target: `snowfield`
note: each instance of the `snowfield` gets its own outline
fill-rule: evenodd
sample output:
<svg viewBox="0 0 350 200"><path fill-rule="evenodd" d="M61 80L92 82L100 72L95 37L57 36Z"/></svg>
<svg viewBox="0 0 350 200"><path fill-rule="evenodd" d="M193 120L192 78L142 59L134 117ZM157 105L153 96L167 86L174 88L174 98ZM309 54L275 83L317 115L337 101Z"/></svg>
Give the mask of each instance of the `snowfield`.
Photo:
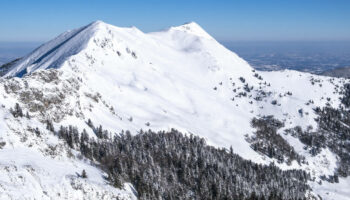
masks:
<svg viewBox="0 0 350 200"><path fill-rule="evenodd" d="M337 165L337 156L327 149L323 149L317 156L312 156L303 148L303 144L292 136L283 134L283 130L297 126L306 129L310 126L317 128L316 116L313 110L316 106L328 105L337 108L340 104L337 86L344 84L348 80L315 75L290 70L270 72L255 71L247 62L220 44L197 24L193 22L177 27L172 27L162 32L144 33L136 28L121 28L98 21L81 28L66 32L38 48L15 64L0 81L0 142L6 143L0 150L0 199L112 199L118 197L122 199L136 199L131 185L126 184L123 190L115 189L105 181L103 172L91 162L79 156L78 152L68 150L63 142L46 130L46 120L52 120L56 130L61 125L76 125L81 132L85 128L91 137L96 137L86 123L89 119L111 132L118 133L124 130L130 130L132 134L137 134L140 129L167 130L175 128L186 133L193 133L206 139L210 145L228 148L232 146L235 153L254 162L268 164L275 160L254 151L246 140L255 130L251 125L251 120L255 117L272 115L286 125L279 131L281 135L299 154L305 156L307 163L299 165L295 160L290 166L285 163L276 164L283 169L304 169L315 177L316 181L310 183L313 189L312 193L326 199L350 199L350 178L341 178L338 184L325 182L321 185L317 183L320 175L332 175ZM14 107L16 102L30 115L30 119L19 120L10 114L9 109ZM39 128L42 134L37 138L34 128ZM84 179L80 175L84 169L89 177Z"/></svg>

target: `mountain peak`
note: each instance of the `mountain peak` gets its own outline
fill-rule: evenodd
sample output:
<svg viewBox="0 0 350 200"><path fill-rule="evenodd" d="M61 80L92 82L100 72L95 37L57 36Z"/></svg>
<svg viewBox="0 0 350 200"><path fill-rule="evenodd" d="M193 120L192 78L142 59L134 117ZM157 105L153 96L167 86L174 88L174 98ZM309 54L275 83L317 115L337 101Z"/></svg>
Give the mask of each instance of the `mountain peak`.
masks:
<svg viewBox="0 0 350 200"><path fill-rule="evenodd" d="M193 21L189 21L191 22L187 22L181 25L182 26L196 27L200 27L201 28L199 24Z"/></svg>
<svg viewBox="0 0 350 200"><path fill-rule="evenodd" d="M90 22L91 25L96 24L104 24L106 23L101 20L97 20L93 21L91 24Z"/></svg>
<svg viewBox="0 0 350 200"><path fill-rule="evenodd" d="M34 51L22 59L17 63L12 68L5 76L10 77L14 76L21 77L34 71L38 69L57 68L64 62L67 57L74 55L78 53L86 47L90 39L100 30L104 27L109 25L102 21L98 20L85 26L72 30L67 31L61 34L52 40L44 44Z"/></svg>
<svg viewBox="0 0 350 200"><path fill-rule="evenodd" d="M136 41L143 41L143 43L152 39L141 31L135 27L127 28L123 28L108 24L102 21L97 20L83 27L68 31L63 33L57 37L43 45L16 63L6 72L5 77L11 77L15 76L20 77L31 73L39 69L60 68L70 57L78 54L87 48L91 50L105 46L108 41L110 46L115 51L121 51L120 46L125 44L125 49L129 49L127 53L128 55L131 47L140 45ZM189 39L193 39L191 36L208 39L215 41L212 37L195 22L190 22L176 27L172 27L167 30L174 33L178 36L176 40L180 40L181 36L190 36ZM175 43L177 46L187 50L191 49L200 48L193 42L198 40L186 40L184 44ZM163 42L164 38L160 37L158 42ZM118 47L114 46L118 43Z"/></svg>
<svg viewBox="0 0 350 200"><path fill-rule="evenodd" d="M96 27L104 26L108 25L108 24L100 20L95 20L97 21L94 21L87 25L87 27L98 28Z"/></svg>
<svg viewBox="0 0 350 200"><path fill-rule="evenodd" d="M213 39L200 25L195 22L191 21L193 22L188 22L182 25L170 28L173 30L176 30L185 32L190 34L195 35L209 39Z"/></svg>

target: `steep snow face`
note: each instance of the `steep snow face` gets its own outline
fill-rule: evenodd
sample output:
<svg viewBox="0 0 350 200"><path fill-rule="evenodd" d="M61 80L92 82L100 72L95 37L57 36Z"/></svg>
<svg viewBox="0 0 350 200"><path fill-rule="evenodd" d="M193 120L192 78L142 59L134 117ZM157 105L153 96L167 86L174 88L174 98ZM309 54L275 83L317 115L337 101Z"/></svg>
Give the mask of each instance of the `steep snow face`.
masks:
<svg viewBox="0 0 350 200"><path fill-rule="evenodd" d="M74 55L78 53L85 48L87 43L102 22L96 21L86 26L73 30L63 33L54 39L36 49L30 54L22 59L22 61L17 64L12 69L6 76L16 76L20 77L26 74L28 74L36 70L40 69L57 68L64 62L67 57Z"/></svg>
<svg viewBox="0 0 350 200"><path fill-rule="evenodd" d="M64 33L36 50L20 61L8 72L7 77L24 77L2 80L0 102L7 109L14 106L17 101L41 124L48 119L53 120L56 127L60 125L76 125L80 130L87 129L93 138L93 133L86 124L88 119L108 130L117 133L122 130L130 130L134 135L141 129L164 130L175 128L184 132L196 134L207 139L209 144L221 147L232 147L235 153L259 163L268 163L274 160L254 152L245 138L255 132L250 123L254 117L273 115L285 124L284 129L300 126L305 129L309 126L317 127L313 108L326 105L338 107L340 103L336 85L345 83L345 79L334 79L295 71L267 72L256 71L245 61L221 45L207 33L197 23L191 23L169 29L165 31L145 34L136 28L120 28L98 21L84 27ZM298 140L281 132L282 137L288 141L298 153L306 157L307 164L300 165L294 162L290 166L279 164L281 168L303 168L316 177L322 174L333 174L338 159L326 148L319 156L311 157ZM341 183L350 183L343 179Z"/></svg>

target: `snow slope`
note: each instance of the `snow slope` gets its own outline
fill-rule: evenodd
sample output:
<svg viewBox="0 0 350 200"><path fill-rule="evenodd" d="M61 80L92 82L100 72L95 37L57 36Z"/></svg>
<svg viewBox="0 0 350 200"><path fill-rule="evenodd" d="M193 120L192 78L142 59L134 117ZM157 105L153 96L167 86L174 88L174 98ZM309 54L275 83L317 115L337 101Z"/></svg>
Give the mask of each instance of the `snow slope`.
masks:
<svg viewBox="0 0 350 200"><path fill-rule="evenodd" d="M34 118L30 119L25 118L20 120L16 119L8 111L1 107L0 112L1 121L0 122L0 141L3 145L0 149L0 199L111 199L116 198L125 199L136 199L128 185L125 185L125 190L120 190L108 185L106 180L103 178L104 174L101 170L93 166L76 152L69 151L66 145L55 136L48 132L44 126ZM85 179L81 177L79 177L84 169L89 177ZM33 130L38 127L41 132L39 136ZM7 101L17 101L11 98Z"/></svg>
<svg viewBox="0 0 350 200"><path fill-rule="evenodd" d="M16 122L5 112L18 101L39 124L51 118L56 126L73 124L82 129L90 130L85 123L89 119L114 133L129 129L134 135L141 129L164 130L175 128L184 132L196 134L207 139L209 144L220 147L233 147L235 153L259 163L268 163L274 160L254 152L246 140L246 134L251 135L254 131L250 123L253 117L268 115L273 115L284 122L287 128L298 126L305 128L309 126L317 127L313 110L317 106L323 106L327 103L336 108L339 104L339 95L336 91L336 85L344 83L345 79L335 79L294 71L262 72L256 71L244 60L220 44L197 24L193 22L176 27L172 27L162 32L144 33L136 28L120 28L98 21L81 28L66 32L43 45L21 60L7 73L4 77L18 77L1 81L0 96L4 121L0 129L2 138L8 138L9 133L15 131L24 132L24 122ZM303 149L303 145L296 139L282 134L298 153L305 156L309 164L300 166L296 162L289 166L280 163L281 168L303 168L317 177L323 174L333 174L338 159L330 151L324 150L318 157L312 157ZM66 185L67 174L89 167L84 162L66 158L59 161L54 159L45 161L40 153L33 153L31 160L40 160L34 165L47 166L39 169L44 173L53 174ZM8 161L0 161L3 166L16 166L22 172L27 161L19 156L14 159L12 155L26 155L21 148L11 147L19 150L9 153L7 149L0 150L1 155L8 155ZM57 161L61 164L70 163L72 172L62 171L57 167L57 173L49 170ZM350 192L345 190L350 181L346 179L335 185L343 185L345 194L342 199L350 199ZM323 193L319 185L313 184L314 192L327 199L327 194ZM96 188L103 184L101 179L95 177L93 182L85 181ZM100 175L96 168L89 168L88 174ZM36 184L46 178L42 175L37 180ZM48 182L46 187L57 193ZM301 108L305 114L302 116L298 113ZM117 192L106 186L108 192ZM17 127L12 130L7 130L12 125ZM314 104L306 104L312 99ZM335 194L340 192L329 189ZM5 187L4 191L12 190ZM36 190L30 187L26 190Z"/></svg>

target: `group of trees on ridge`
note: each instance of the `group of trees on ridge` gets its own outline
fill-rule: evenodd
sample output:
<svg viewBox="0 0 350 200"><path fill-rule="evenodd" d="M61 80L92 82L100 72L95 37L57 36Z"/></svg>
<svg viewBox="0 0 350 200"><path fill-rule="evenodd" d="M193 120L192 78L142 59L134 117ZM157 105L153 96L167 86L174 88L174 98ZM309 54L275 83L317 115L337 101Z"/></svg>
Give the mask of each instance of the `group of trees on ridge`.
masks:
<svg viewBox="0 0 350 200"><path fill-rule="evenodd" d="M273 164L269 166L257 164L243 158L226 149L220 149L207 145L203 139L192 135L186 136L174 129L168 132L142 131L133 137L128 130L119 134L111 134L100 126L95 127L89 119L88 124L93 130L97 137L90 137L84 129L80 134L75 126L62 127L58 131L52 130L57 136L65 141L69 147L79 151L87 158L100 163L100 167L109 175L105 178L116 187L121 187L124 182L131 182L137 190L137 196L141 199L257 199L305 199L305 194L309 187L306 182L311 178L307 173L301 170L281 170ZM48 128L52 127L48 121Z"/></svg>

